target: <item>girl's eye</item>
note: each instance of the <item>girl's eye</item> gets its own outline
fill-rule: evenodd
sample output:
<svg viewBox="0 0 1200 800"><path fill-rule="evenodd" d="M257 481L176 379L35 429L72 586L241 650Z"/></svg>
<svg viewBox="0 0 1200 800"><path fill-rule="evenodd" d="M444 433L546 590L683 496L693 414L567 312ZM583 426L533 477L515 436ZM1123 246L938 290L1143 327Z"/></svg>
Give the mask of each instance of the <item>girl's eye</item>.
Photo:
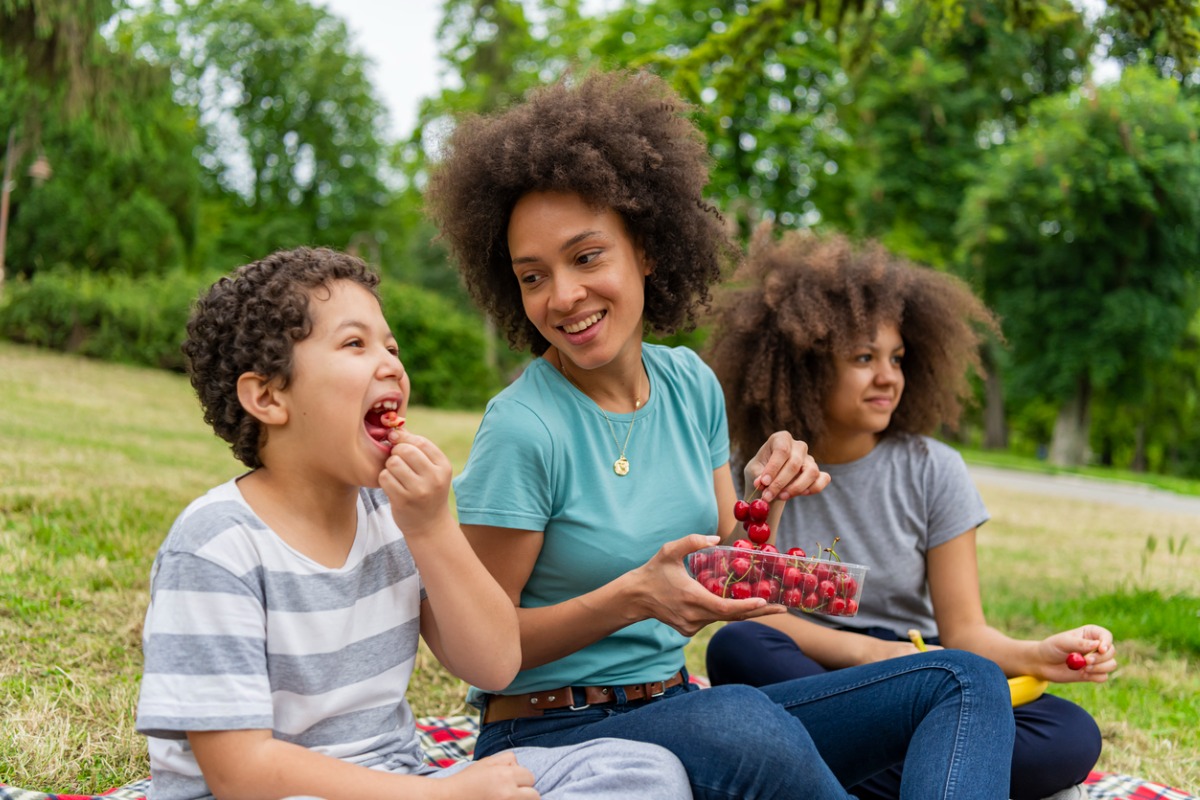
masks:
<svg viewBox="0 0 1200 800"><path fill-rule="evenodd" d="M398 358L399 358L399 350L398 346L393 344L388 346L387 349L390 354Z"/></svg>
<svg viewBox="0 0 1200 800"><path fill-rule="evenodd" d="M361 339L355 339L347 340L345 346L359 348L363 347L363 343Z"/></svg>

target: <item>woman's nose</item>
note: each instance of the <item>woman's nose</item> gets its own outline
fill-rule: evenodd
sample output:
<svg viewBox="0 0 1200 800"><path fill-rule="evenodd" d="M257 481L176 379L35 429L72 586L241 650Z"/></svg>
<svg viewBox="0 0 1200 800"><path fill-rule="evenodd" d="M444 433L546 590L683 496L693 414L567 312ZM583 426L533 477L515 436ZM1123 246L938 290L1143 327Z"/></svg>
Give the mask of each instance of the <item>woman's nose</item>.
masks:
<svg viewBox="0 0 1200 800"><path fill-rule="evenodd" d="M556 275L553 280L551 298L551 302L555 310L568 310L586 296L586 289L580 281L569 275Z"/></svg>

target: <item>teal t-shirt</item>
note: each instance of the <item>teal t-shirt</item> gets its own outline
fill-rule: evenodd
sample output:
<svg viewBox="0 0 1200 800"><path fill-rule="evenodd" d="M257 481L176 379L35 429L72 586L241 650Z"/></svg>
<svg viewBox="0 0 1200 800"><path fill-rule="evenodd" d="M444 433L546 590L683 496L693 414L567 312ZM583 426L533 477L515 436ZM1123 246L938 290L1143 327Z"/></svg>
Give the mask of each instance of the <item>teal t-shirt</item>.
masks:
<svg viewBox="0 0 1200 800"><path fill-rule="evenodd" d="M543 546L520 600L523 608L554 605L597 588L648 561L663 543L693 533L714 534L719 521L713 486L713 470L729 462L729 441L723 394L714 374L692 350L645 344L642 358L652 385L649 400L636 414L608 414L612 431L600 408L543 358L535 359L520 378L489 402L463 473L453 482L460 523L545 532ZM686 637L655 619L628 626L562 659L520 673L504 693L516 694L571 685L614 685L662 680L683 666ZM624 443L632 419L634 426L625 452L631 468L626 476L615 475L612 464L621 452L613 437Z"/></svg>

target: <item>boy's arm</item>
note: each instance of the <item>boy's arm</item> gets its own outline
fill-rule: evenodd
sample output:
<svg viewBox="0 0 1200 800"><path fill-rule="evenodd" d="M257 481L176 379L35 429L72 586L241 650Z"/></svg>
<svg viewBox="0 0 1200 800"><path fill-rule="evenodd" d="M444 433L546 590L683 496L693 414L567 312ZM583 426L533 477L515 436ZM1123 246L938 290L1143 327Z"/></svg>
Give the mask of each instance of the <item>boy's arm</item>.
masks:
<svg viewBox="0 0 1200 800"><path fill-rule="evenodd" d="M449 504L449 489L452 470L448 459L431 441L403 430L392 432L393 452L380 476L380 485L389 498L394 519L399 526L420 573L427 594L421 610L421 633L436 657L455 675L486 691L499 691L511 683L521 665L520 637L515 608L503 590L478 559L453 516Z"/></svg>
<svg viewBox="0 0 1200 800"><path fill-rule="evenodd" d="M537 798L532 773L519 765L510 752L475 762L455 775L443 778L389 773L346 762L273 737L270 730L188 732L188 739L209 788L218 800L271 800L292 796L314 796L330 800L400 800L411 797L432 800L459 798L498 800Z"/></svg>

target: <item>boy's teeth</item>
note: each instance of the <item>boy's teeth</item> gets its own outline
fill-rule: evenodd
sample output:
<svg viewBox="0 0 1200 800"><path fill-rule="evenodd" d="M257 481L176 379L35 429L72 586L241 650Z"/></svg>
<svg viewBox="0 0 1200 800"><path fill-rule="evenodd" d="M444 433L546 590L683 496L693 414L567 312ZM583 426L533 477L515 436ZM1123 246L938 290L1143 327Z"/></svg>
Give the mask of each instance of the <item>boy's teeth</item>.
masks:
<svg viewBox="0 0 1200 800"><path fill-rule="evenodd" d="M584 330L597 322L601 318L602 314L599 312L579 322L562 326L567 333L576 333Z"/></svg>

